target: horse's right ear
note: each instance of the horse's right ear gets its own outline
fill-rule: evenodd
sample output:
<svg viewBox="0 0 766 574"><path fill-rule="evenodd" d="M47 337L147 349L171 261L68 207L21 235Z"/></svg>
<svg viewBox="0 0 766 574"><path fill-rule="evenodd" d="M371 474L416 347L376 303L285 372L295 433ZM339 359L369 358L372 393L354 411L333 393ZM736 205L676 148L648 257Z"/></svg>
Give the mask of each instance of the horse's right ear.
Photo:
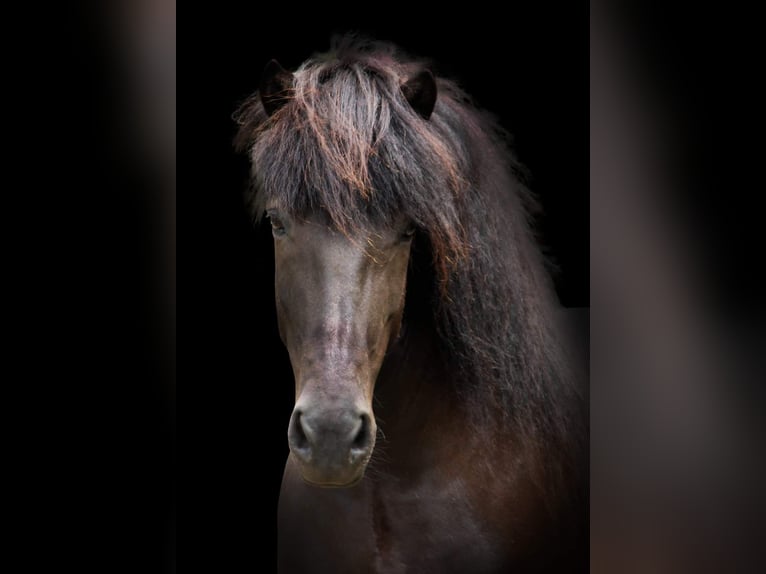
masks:
<svg viewBox="0 0 766 574"><path fill-rule="evenodd" d="M277 61L272 59L266 66L262 74L259 90L259 95L264 108L268 116L272 115L280 108L289 101L294 89L294 77L292 73L284 69Z"/></svg>

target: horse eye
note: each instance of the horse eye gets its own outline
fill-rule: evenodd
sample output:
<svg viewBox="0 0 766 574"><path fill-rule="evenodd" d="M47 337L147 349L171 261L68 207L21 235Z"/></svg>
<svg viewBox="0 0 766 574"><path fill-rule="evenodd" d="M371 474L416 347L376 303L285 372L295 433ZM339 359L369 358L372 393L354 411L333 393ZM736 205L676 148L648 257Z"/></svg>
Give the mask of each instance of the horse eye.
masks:
<svg viewBox="0 0 766 574"><path fill-rule="evenodd" d="M412 238L414 235L416 231L416 226L413 224L407 227L403 233L403 237L407 239Z"/></svg>
<svg viewBox="0 0 766 574"><path fill-rule="evenodd" d="M267 213L267 217L269 218L271 225L273 234L276 236L283 236L286 232L285 226L281 219L276 215L272 213Z"/></svg>

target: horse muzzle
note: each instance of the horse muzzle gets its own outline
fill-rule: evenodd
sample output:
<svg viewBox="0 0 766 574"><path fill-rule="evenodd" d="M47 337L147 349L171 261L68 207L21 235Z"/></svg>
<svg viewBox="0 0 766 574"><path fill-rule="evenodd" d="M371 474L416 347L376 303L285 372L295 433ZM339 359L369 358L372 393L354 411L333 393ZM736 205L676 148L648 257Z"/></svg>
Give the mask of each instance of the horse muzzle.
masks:
<svg viewBox="0 0 766 574"><path fill-rule="evenodd" d="M289 424L288 439L291 451L298 463L305 481L310 484L325 487L349 487L360 481L374 448L376 429L374 418L370 410L355 405L326 407L309 400L301 400L296 404Z"/></svg>

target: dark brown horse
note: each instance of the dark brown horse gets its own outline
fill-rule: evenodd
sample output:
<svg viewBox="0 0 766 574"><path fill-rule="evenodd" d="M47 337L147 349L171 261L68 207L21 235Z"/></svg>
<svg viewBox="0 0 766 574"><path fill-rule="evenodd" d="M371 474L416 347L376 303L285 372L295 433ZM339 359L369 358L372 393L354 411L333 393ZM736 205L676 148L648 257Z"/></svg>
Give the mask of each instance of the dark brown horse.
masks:
<svg viewBox="0 0 766 574"><path fill-rule="evenodd" d="M296 402L287 433L291 452L285 468L279 511L279 565L287 573L584 571L587 567L587 402L564 344L551 285L526 219L535 202L517 177L521 170L507 150L503 133L489 116L476 109L454 83L434 76L422 62L407 58L392 46L344 38L328 53L311 58L292 74L272 61L265 70L258 92L240 108L238 144L252 158L255 214L269 216L273 230L276 262L276 300L281 337L289 352L296 383Z"/></svg>

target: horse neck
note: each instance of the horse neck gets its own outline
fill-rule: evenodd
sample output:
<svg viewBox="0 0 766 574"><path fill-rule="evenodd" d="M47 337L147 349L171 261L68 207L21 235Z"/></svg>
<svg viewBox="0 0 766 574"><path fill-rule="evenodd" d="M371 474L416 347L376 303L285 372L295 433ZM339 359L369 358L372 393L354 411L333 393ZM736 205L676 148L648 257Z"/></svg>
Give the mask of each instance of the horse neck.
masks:
<svg viewBox="0 0 766 574"><path fill-rule="evenodd" d="M381 432L376 450L379 454L379 461L390 472L402 471L412 473L434 468L446 460L454 459L454 444L468 446L467 442L475 440L474 453L482 447L476 433L468 432L469 416L455 389L459 384L458 375L449 369L440 350L439 338L433 326L427 322L407 323L405 335L389 351L378 378L375 394L375 415Z"/></svg>

